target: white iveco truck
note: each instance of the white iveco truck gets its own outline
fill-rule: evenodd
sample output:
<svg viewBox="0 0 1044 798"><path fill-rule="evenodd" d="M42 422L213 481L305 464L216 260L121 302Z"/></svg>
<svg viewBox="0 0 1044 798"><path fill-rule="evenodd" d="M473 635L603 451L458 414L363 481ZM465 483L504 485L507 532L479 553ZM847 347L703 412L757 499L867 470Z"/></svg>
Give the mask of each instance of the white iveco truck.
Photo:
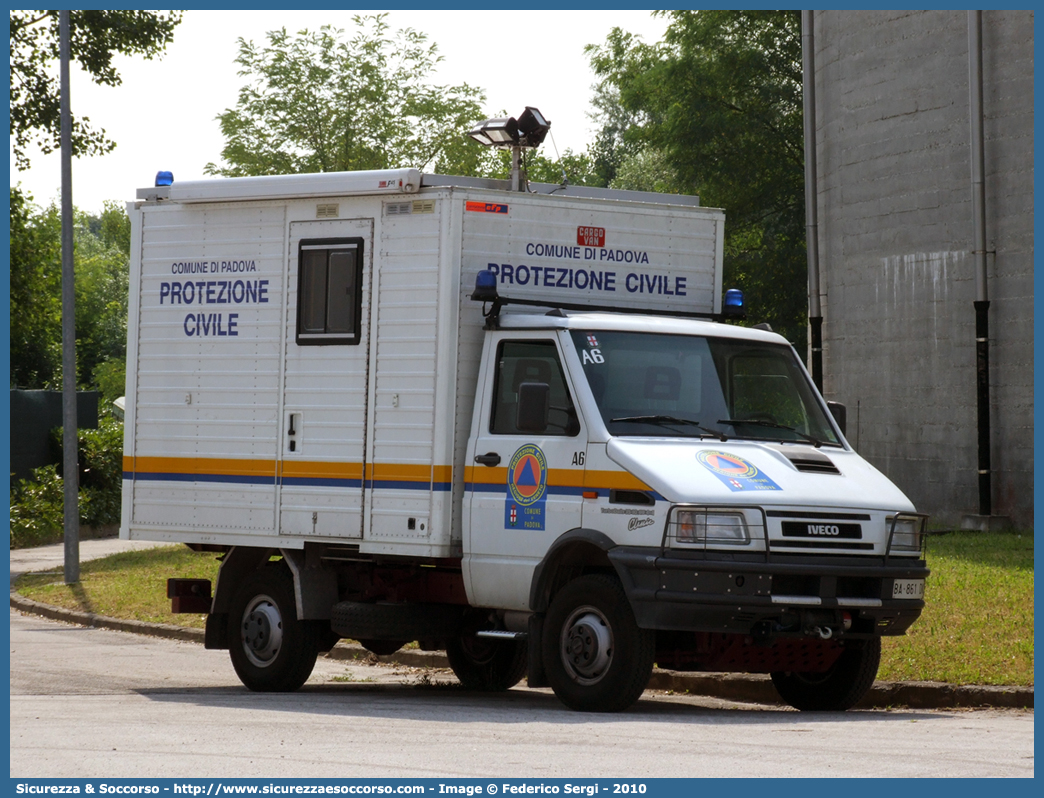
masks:
<svg viewBox="0 0 1044 798"><path fill-rule="evenodd" d="M253 690L294 690L306 681L319 653L348 637L383 655L416 640L424 650L443 649L465 687L489 690L550 685L564 704L578 710L620 711L639 699L654 665L686 671L768 672L785 701L801 709L847 709L865 694L877 673L881 635L902 635L923 609L925 518L892 483L855 452L788 341L769 331L730 324L743 310L738 291L722 295L723 214L686 197L543 185L507 192L505 183L398 170L186 182L141 190L131 207L132 243L122 538L173 541L222 554L218 581L170 580L174 611L206 612L206 647L227 650L241 682Z"/></svg>

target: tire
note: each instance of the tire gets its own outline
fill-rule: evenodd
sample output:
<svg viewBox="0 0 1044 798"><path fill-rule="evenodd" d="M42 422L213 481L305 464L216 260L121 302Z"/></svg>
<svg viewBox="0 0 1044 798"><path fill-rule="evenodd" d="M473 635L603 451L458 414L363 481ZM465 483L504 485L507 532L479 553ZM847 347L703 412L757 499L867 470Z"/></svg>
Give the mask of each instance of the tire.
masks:
<svg viewBox="0 0 1044 798"><path fill-rule="evenodd" d="M284 566L277 564L264 567L248 575L237 589L231 601L229 617L229 645L231 661L239 678L250 690L262 692L290 692L305 684L314 667L323 633L319 623L297 620L292 577Z"/></svg>
<svg viewBox="0 0 1044 798"><path fill-rule="evenodd" d="M844 711L850 709L862 699L873 685L880 664L881 642L879 636L869 640L851 642L827 672L822 673L774 672L770 676L776 689L785 702L801 711Z"/></svg>
<svg viewBox="0 0 1044 798"><path fill-rule="evenodd" d="M465 689L489 692L505 691L516 685L526 673L528 662L528 646L525 641L513 640L498 640L466 635L450 639L446 647L447 658L450 666L460 682Z"/></svg>
<svg viewBox="0 0 1044 798"><path fill-rule="evenodd" d="M655 656L655 632L638 628L623 588L615 577L598 574L581 577L569 583L554 596L544 623L543 652L546 676L555 694L566 706L579 711L611 712L622 711L636 702L648 684Z"/></svg>

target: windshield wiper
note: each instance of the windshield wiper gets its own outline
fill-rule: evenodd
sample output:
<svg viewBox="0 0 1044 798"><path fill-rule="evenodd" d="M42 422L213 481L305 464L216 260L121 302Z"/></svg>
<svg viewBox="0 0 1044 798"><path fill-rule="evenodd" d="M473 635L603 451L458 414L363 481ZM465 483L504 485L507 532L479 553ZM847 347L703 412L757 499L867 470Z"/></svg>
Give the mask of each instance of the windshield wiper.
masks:
<svg viewBox="0 0 1044 798"><path fill-rule="evenodd" d="M716 423L723 424L729 424L733 426L740 424L750 425L783 430L794 433L818 448L822 446L823 442L814 437L789 426L777 423L754 419L721 419Z"/></svg>
<svg viewBox="0 0 1044 798"><path fill-rule="evenodd" d="M676 417L668 415L638 415L613 418L609 423L620 422L630 422L656 424L661 426L670 424L695 427L701 431L717 438L723 442L727 441L728 437L724 433L701 426L698 421Z"/></svg>

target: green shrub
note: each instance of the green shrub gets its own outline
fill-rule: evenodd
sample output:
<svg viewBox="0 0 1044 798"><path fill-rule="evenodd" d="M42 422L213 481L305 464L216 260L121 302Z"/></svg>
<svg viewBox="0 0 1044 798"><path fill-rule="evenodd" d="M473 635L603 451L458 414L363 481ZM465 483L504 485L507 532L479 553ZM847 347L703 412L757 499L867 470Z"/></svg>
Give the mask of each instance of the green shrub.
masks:
<svg viewBox="0 0 1044 798"><path fill-rule="evenodd" d="M44 466L33 470L31 480L20 480L12 490L10 510L11 520L10 524L11 548L21 548L55 542L62 539L64 526L64 482L54 466Z"/></svg>
<svg viewBox="0 0 1044 798"><path fill-rule="evenodd" d="M86 508L81 506L81 522L94 527L120 523L122 489L123 423L110 417L101 419L99 428L95 430L81 430L79 437L80 487L81 497L86 496Z"/></svg>
<svg viewBox="0 0 1044 798"><path fill-rule="evenodd" d="M113 358L97 365L94 370L93 379L101 394L101 402L107 407L115 400L125 394L126 370L126 364L124 358Z"/></svg>

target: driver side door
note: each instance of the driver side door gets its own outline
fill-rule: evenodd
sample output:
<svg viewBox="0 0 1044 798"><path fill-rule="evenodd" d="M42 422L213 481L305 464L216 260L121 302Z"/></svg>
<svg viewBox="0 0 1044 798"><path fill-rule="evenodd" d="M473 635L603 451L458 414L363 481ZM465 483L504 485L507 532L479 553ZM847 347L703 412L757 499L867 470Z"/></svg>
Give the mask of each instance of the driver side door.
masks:
<svg viewBox="0 0 1044 798"><path fill-rule="evenodd" d="M472 601L478 605L517 609L527 609L533 571L555 539L565 532L580 526L587 433L574 401L575 393L565 373L557 341L547 336L500 333L488 344L494 351L480 386L481 404L468 450L470 513L465 516L465 574L470 583ZM547 427L536 432L519 429L519 387L524 383L548 384L549 407Z"/></svg>

